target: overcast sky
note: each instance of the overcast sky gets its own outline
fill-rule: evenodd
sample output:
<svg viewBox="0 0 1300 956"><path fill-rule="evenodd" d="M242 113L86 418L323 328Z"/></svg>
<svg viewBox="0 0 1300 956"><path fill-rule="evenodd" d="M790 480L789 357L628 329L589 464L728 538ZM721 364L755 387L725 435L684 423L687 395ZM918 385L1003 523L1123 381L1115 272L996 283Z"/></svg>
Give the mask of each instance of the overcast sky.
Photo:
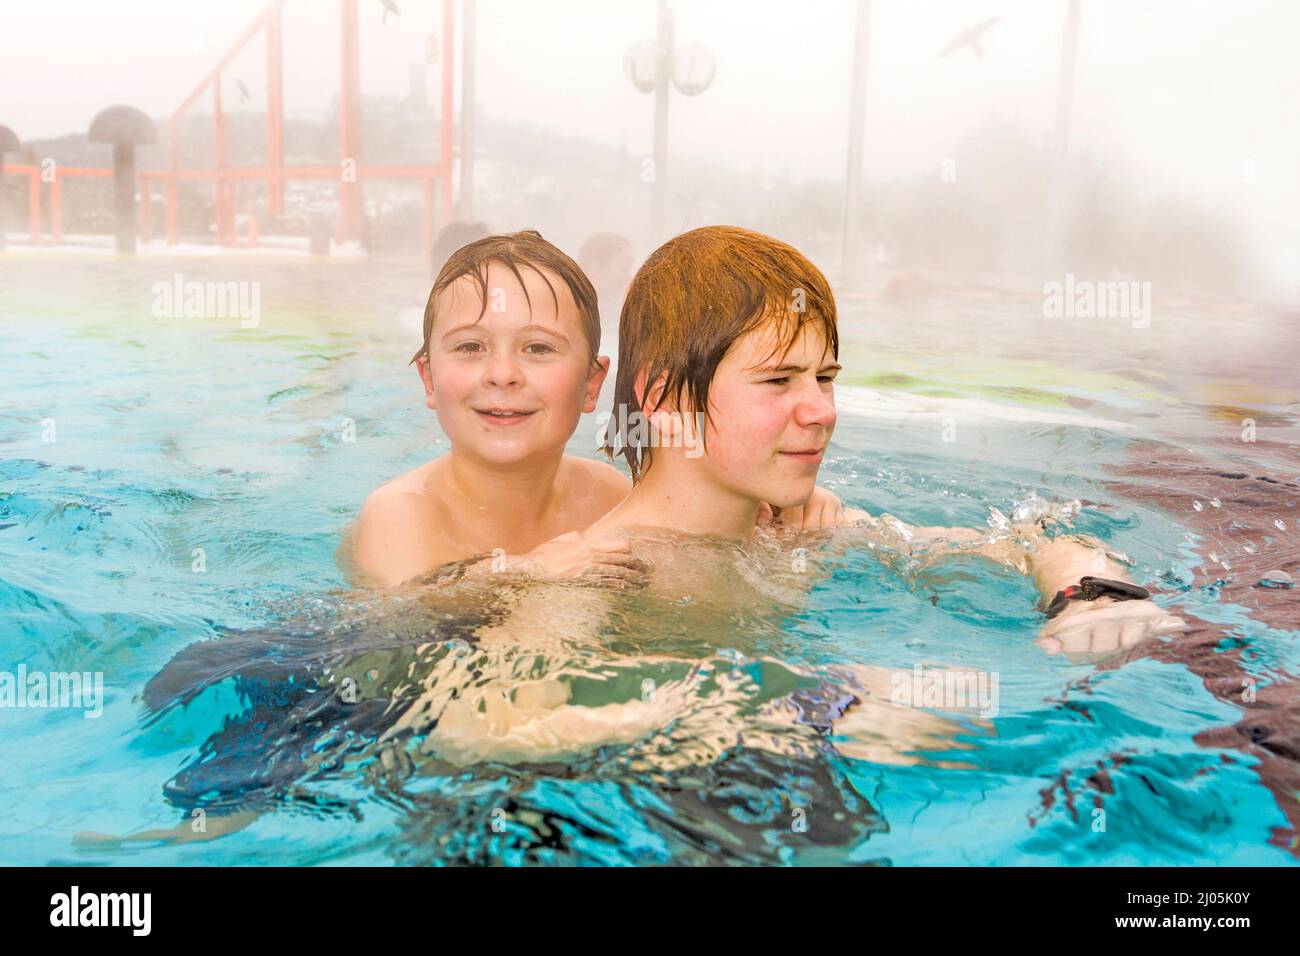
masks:
<svg viewBox="0 0 1300 956"><path fill-rule="evenodd" d="M1271 271L1300 279L1300 103L1300 4L1282 0L1083 0L1073 144L1128 172L1142 186L1201 198L1217 208L1232 208L1249 232L1268 241ZM1065 0L874 0L865 171L870 178L934 171L964 132L994 114L1045 140L1052 128ZM707 157L802 178L842 176L847 136L848 92L856 3L851 0L674 0L677 44L702 43L712 51L719 67L712 88L697 98L674 95L671 108L671 154ZM84 130L99 108L124 101L157 116L169 114L261 9L267 0L1 0L0 60L5 78L0 120L26 139ZM525 122L649 153L653 98L638 93L622 75L622 56L629 44L655 36L654 0L479 0L478 101L485 116ZM291 115L320 116L338 85L339 6L336 0L286 0L286 109ZM383 24L381 0L361 0L362 87L366 94L405 93L411 64L423 62L427 36L441 27L439 0L395 0L403 14ZM228 71L226 104L238 106L232 80L243 81L257 109L264 94L264 47L249 48ZM937 54L962 30L992 15L1003 19L982 37L983 58L968 48L941 59Z"/></svg>

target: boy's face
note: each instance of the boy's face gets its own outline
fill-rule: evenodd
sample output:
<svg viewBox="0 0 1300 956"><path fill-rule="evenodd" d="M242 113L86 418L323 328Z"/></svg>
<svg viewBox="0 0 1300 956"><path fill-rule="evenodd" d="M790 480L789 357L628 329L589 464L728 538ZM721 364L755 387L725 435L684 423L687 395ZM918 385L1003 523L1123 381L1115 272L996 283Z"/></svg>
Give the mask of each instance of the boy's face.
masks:
<svg viewBox="0 0 1300 956"><path fill-rule="evenodd" d="M488 266L487 308L479 318L483 303L471 278L463 277L440 294L426 358L417 363L425 388L427 405L438 412L439 421L456 451L496 464L510 464L549 454L559 455L577 427L581 413L594 410L610 361L601 356L593 366L577 305L561 277L546 273L558 299L558 310L543 277L530 267L520 267L530 300L509 268L495 261Z"/></svg>
<svg viewBox="0 0 1300 956"><path fill-rule="evenodd" d="M833 381L840 368L828 348L822 331L808 324L786 353L770 322L739 338L719 364L709 388L709 411L706 427L705 453L700 460L714 482L752 498L782 508L803 505L810 497L836 421Z"/></svg>

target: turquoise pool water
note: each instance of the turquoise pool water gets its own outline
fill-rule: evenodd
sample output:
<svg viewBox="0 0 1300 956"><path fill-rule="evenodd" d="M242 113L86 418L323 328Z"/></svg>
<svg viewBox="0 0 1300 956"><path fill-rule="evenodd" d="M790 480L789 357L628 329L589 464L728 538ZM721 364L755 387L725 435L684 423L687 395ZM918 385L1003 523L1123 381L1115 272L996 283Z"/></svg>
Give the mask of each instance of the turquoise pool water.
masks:
<svg viewBox="0 0 1300 956"><path fill-rule="evenodd" d="M109 307L84 320L6 322L0 379L0 669L103 672L103 715L88 720L79 709L0 708L0 859L11 864L701 863L912 864L1294 864L1297 856L1282 783L1296 759L1222 732L1242 721L1241 679L1285 688L1297 667L1296 634L1231 599L1227 569L1205 577L1204 534L1154 499L1119 488L1114 466L1141 457L1159 437L1101 425L983 417L942 442L942 418L872 414L874 396L851 391L821 479L849 503L919 523L984 525L992 507L1008 513L1032 499L1088 502L1076 526L1125 552L1161 602L1193 616L1204 653L1231 656L1233 670L1217 684L1166 640L1107 665L1045 655L1032 641L1041 622L1031 585L1014 572L968 558L916 571L860 546L830 560L805 599L774 592L774 607L702 627L690 611L621 616L603 644L507 661L458 638L418 647L404 635L454 611L366 602L346 592L333 552L370 488L446 448L408 370L409 338L382 324L285 322L242 331L234 321L158 322ZM666 726L561 762L452 764L422 752L419 731L395 746L378 740L397 715L382 708L342 716L309 681L338 677L352 641L411 677L477 674L490 665L533 674L563 665L575 687L601 684L604 701L634 699L647 676L682 695ZM818 720L818 694L834 696L836 665L851 662L906 672L919 663L997 673L999 712L987 723L953 716L943 745L879 759L844 755ZM83 831L120 835L186 823L193 806L258 812L251 825L209 842L84 846ZM150 714L144 688L185 648L212 639L235 642L226 660L197 654L179 682L193 697ZM1071 395L1095 419L1124 423L1124 395ZM772 722L767 710L802 682L798 719ZM587 454L596 425L585 420L570 450ZM638 664L640 652L678 658Z"/></svg>

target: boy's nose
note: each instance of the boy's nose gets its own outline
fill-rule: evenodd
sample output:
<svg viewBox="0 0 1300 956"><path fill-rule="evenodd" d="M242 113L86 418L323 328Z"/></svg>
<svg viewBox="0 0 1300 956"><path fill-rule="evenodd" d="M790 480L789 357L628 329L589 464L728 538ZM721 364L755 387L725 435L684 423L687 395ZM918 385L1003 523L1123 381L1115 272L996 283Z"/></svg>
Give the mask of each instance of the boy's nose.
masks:
<svg viewBox="0 0 1300 956"><path fill-rule="evenodd" d="M818 387L807 393L795 408L795 422L802 427L811 427L818 426L830 429L834 427L837 415L833 397Z"/></svg>
<svg viewBox="0 0 1300 956"><path fill-rule="evenodd" d="M484 383L494 387L505 387L519 384L521 380L518 364L513 354L507 350L501 350L493 353L490 357L485 370Z"/></svg>

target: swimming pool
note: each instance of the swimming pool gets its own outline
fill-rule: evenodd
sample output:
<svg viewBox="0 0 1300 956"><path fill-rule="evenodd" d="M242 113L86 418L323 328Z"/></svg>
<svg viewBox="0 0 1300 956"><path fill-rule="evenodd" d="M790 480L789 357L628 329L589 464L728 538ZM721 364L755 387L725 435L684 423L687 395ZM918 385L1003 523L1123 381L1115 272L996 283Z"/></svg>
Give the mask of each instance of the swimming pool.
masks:
<svg viewBox="0 0 1300 956"><path fill-rule="evenodd" d="M263 323L251 330L230 319L152 319L147 301L158 265L94 272L63 264L6 286L0 402L0 666L11 672L103 672L103 714L88 720L79 709L0 707L0 854L7 863L256 864L458 863L1135 864L1293 864L1296 860L1297 626L1292 589L1260 585L1260 570L1295 568L1294 402L1278 355L1256 348L1252 366L1193 374L1198 358L1181 349L1173 376L1155 333L1124 349L1091 344L1049 353L1013 330L1038 306L988 292L955 294L925 311L845 297L841 419L820 480L850 503L920 523L977 525L1040 499L1086 502L1076 526L1132 557L1135 577L1194 624L1189 632L1099 664L1046 655L1032 640L1041 621L1030 584L1013 572L967 558L916 570L861 547L829 560L805 600L772 587L775 608L701 625L695 608L622 615L602 644L513 657L456 638L420 645L400 632L451 619L447 608L382 605L344 596L333 551L368 490L446 447L406 365L413 337L396 310L424 280L411 273L363 309L336 291L375 272L317 274L318 266L266 266ZM609 700L636 699L647 679L675 702L668 725L562 762L453 764L421 752L418 732L397 746L377 740L394 718L382 708L342 719L296 678L295 661L324 659L355 638L374 652L361 670L479 681L487 665L522 674L559 671ZM796 719L772 720L794 668L830 675L844 661L889 668L964 667L998 675L999 711L986 722L954 717L943 748L901 751L889 760L845 756L819 727L817 683L804 685ZM248 827L207 842L119 847L78 843L82 831L121 834L179 824L193 806L260 811ZM225 661L196 654L193 698L150 717L143 698L150 681L187 646L251 630ZM589 454L597 424L587 416L570 451ZM1258 423L1261 441L1234 445L1243 417Z"/></svg>

